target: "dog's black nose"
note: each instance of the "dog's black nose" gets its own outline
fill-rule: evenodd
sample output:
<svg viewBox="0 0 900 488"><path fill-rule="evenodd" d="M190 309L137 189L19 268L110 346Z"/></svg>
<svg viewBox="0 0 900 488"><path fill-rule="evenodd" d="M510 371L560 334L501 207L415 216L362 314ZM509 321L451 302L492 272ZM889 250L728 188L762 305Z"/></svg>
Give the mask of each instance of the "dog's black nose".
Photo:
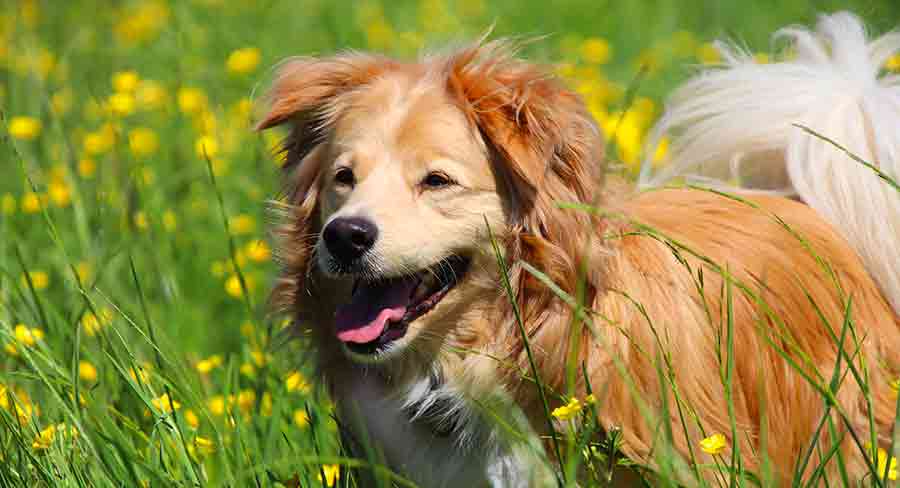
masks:
<svg viewBox="0 0 900 488"><path fill-rule="evenodd" d="M335 218L326 226L323 232L323 239L328 250L335 259L344 263L348 264L361 256L373 246L378 236L378 230L374 223L367 219L357 217Z"/></svg>

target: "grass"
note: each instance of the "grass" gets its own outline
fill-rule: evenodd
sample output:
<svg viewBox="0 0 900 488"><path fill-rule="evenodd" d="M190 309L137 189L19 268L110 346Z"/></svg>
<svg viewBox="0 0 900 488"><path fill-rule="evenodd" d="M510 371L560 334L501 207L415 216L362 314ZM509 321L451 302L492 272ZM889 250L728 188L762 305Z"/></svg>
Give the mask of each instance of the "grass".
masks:
<svg viewBox="0 0 900 488"><path fill-rule="evenodd" d="M709 0L593 1L444 0L365 2L211 0L94 2L1 1L0 11L0 221L0 486L356 486L348 468L375 469L382 484L411 485L384 468L342 455L332 403L308 375L304 335L287 341L285 318L270 314L264 299L276 271L266 239L269 216L264 201L276 194L278 169L270 152L276 137L251 132L252 104L277 61L289 55L327 53L344 48L372 48L402 55L492 30L494 36L546 37L527 46L526 56L554 64L584 96L610 138L615 170L633 175L645 131L659 113L661 98L690 73L691 65L714 60L707 43L721 35L742 39L755 53L769 50L768 35L782 25L813 20L815 12L847 7L864 16L879 33L900 17L900 6L891 0L722 2ZM771 485L769 474L746 472L737 451L727 458L696 453L687 463L666 447L698 421L681 397L663 347L644 353L656 360L660 384L673 398L658 413L643 405L647 419L666 418L676 410L684 431L662 431L652 470L618 457L616 431L600 437L596 406L585 404L567 421L572 429L553 434L555 461L547 460L562 485L572 486L578 473L592 485L602 485L620 465L629 465L648 485L672 486L712 469L720 486ZM813 481L843 487L845 480L826 479L819 458L842 464L840 452L821 452L820 437L832 439L845 418L833 396L845 381L866 385L866 365L854 353L860 340L849 317L853 303L847 298L848 317L832 339L848 351L828 378L807 376L820 391L827 412L796 473L814 472ZM724 304L736 294L754 294L754 284L739 283L724 269L648 227L640 231L667 243L676 255L691 256L703 266L681 260L702 292L709 272L725 276ZM788 338L775 329L769 343L801 372L809 369ZM574 296L564 296L590 334L597 317ZM721 386L730 392L733 357L726 346ZM729 325L723 344L730 345L730 306L707 314ZM873 462L869 486L890 486ZM585 372L570 361L568 385ZM543 391L547 398L568 398L572 392ZM527 268L549 287L555 285L537 269ZM753 296L761 311L767 310L762 296ZM867 439L854 439L864 452Z"/></svg>

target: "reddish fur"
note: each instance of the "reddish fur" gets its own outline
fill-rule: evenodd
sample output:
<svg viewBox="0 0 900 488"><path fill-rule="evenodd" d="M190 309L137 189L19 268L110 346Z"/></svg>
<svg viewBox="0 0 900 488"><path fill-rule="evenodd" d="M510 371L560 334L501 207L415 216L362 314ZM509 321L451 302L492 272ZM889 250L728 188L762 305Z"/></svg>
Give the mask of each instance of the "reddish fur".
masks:
<svg viewBox="0 0 900 488"><path fill-rule="evenodd" d="M686 252L680 253L693 271L704 267L705 293L701 297L690 275L668 245L638 229L631 219L643 223L705 255L762 298L827 384L836 358L836 347L811 303L816 303L835 334L840 334L847 297L869 375L880 443L887 443L894 413L887 380L900 372L900 322L845 241L806 206L779 198L751 198L760 208L701 191L660 191L629 198L620 190L608 204L626 220L559 208L558 202L603 203L601 139L581 100L544 70L514 58L506 44L488 44L408 65L368 55L345 55L323 60L301 60L285 64L272 90L270 111L258 127L262 129L292 120L292 130L286 144L289 210L279 234L284 273L273 291L273 303L315 324L329 322L335 306L317 289L310 254L319 230L318 211L320 154L315 150L346 106L346 94L362 91L380 77L395 73L414 78L439 72L433 83L441 83L486 145L507 206L508 228L494 230L503 240L513 286L542 378L554 391L563 392L572 314L559 298L520 266L525 261L537 267L569 294L576 293L580 267L586 267L586 300L593 308L599 343L585 330L578 338L579 354L597 394L604 428L623 427L626 455L649 463L659 427L648 423L634 399L628 383L653 407L659 407L661 394L655 361L660 340L672 362L677 389L701 419L706 433L731 431L721 379L715 337L723 333L721 275ZM768 433L767 451L779 482L787 483L797 454L803 450L822 411L822 400L762 337L779 328L750 296L734 285L734 409L745 468L759 469L761 421ZM494 291L496 317L459 315L461 330L476 332L454 340L514 361L498 363L499 375L540 432L545 425L533 383L522 378L530 371L507 297ZM352 371L326 327L315 328L321 372L333 382ZM853 379L848 377L836 397L860 438L868 438L864 399ZM704 435L691 423L686 440L678 416L670 419L677 449L684 455ZM784 219L836 273L843 294L797 237L776 224L772 213ZM847 439L842 443L854 479L864 475L862 458ZM498 282L497 269L492 269L488 279ZM787 340L777 336L775 343L783 347ZM583 395L585 386L579 379L577 389ZM446 361L445 356L418 360ZM634 302L644 305L646 319ZM703 303L713 312L708 320Z"/></svg>

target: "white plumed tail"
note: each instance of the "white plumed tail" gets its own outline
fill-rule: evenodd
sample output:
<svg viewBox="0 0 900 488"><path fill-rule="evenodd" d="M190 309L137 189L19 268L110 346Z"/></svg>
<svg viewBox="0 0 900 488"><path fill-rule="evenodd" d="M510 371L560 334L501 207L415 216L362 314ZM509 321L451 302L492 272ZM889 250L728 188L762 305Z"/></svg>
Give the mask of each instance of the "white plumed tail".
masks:
<svg viewBox="0 0 900 488"><path fill-rule="evenodd" d="M818 212L845 236L862 258L894 309L900 312L900 192L869 169L829 143L796 127L802 125L832 140L879 169L884 174L900 183L900 76L883 75L883 66L890 57L900 51L900 32L895 31L869 42L861 20L848 12L820 16L816 32L796 26L779 31L774 37L790 40L788 60L762 65L734 45L719 44L725 65L703 71L679 89L668 103L667 110L648 138L650 156L664 135L672 139L669 161L664 167L654 171L650 159L644 161L640 179L641 186L656 186L677 177L796 195Z"/></svg>

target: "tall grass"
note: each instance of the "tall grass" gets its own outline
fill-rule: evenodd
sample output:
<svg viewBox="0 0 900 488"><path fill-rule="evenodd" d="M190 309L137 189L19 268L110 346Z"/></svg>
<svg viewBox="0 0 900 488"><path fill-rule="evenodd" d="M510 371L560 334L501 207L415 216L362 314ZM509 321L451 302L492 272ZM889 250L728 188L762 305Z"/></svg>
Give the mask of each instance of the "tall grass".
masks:
<svg viewBox="0 0 900 488"><path fill-rule="evenodd" d="M760 52L775 28L811 19L817 9L854 8L881 30L900 17L900 6L888 0L770 2L765 6L707 0L640 2L439 0L387 2L153 0L52 2L2 0L0 12L0 266L0 486L84 487L89 486L360 486L352 471L373 472L379 486L413 486L370 456L356 460L345 453L331 400L309 375L305 326L271 314L264 303L275 269L266 240L265 198L275 192L278 169L270 152L275 140L250 132L251 104L271 65L288 55L325 53L344 48L373 48L403 55L461 37L474 38L492 24L496 35L551 36L528 46L526 54L539 61L561 63L559 70L586 98L608 135L616 172L634 172L634 153L667 92L709 54L704 44L720 34L739 36ZM640 351L654 362L665 401L659 406L634 398L646 420L655 424L675 413L680 428L662 430L649 463L620 456L621 431L603 431L598 420L603 404L588 405L566 422L553 418L551 404L570 399L579 380L594 392L582 365L569 361L566 391L551 391L534 368L527 373L542 394L550 446L545 461L560 486L604 486L625 476L647 486L772 485L770 472L751 473L741 464L741 452L709 458L694 445L687 459L676 455L671 442L696 428L710 435L681 393L661 335L654 350ZM833 397L842 384L853 382L869 392L849 297L847 316L832 339L844 354L829 375L805 377L820 393L826 411L797 468L795 486L844 486L846 480L826 479L825 463L843 464L840 451L822 452L822 439L833 441L845 419ZM770 314L763 298L716 263L649 227L637 231L667 244L694 279L701 296L711 272L723 277L722 301L729 305L737 294L751 297L762 314ZM573 308L573 336L615 326L584 303L583 290L568 296L537 268L524 267ZM706 312L710 321L723 319L721 389L732 389L731 306ZM766 339L803 375L810 370L789 340L779 329ZM890 486L873 464L868 486ZM496 420L513 437L526 434L498 414ZM900 457L899 417L891 452ZM21 126L23 116L40 122L40 128ZM628 377L624 363L615 359L616 373ZM570 211L603 212L599 207L579 207ZM866 450L867 439L855 438L858 449ZM742 435L732 423L731 438Z"/></svg>

